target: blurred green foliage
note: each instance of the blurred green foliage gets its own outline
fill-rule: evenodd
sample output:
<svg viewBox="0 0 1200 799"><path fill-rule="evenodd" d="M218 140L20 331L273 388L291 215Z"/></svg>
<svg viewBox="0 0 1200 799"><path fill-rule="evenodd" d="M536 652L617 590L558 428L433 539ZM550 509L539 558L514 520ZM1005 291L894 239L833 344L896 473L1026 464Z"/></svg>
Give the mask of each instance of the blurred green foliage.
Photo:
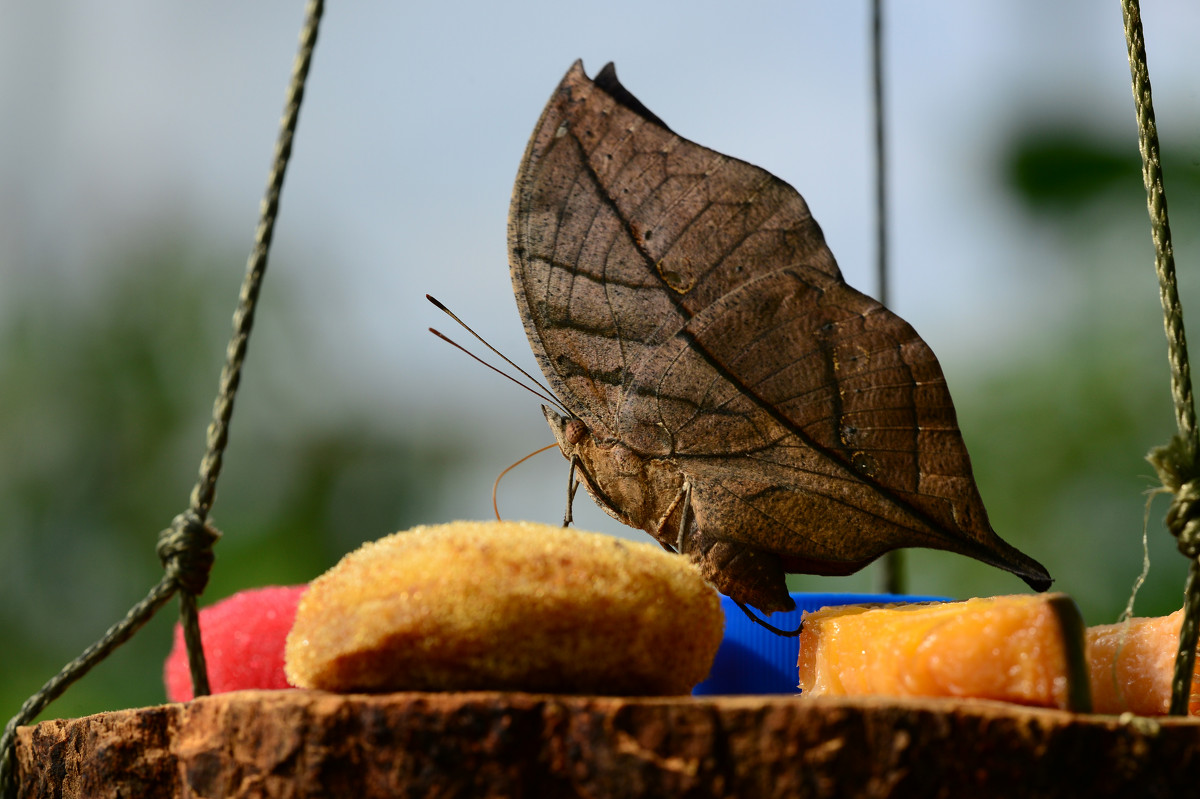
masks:
<svg viewBox="0 0 1200 799"><path fill-rule="evenodd" d="M135 603L159 577L153 537L185 505L198 463L240 276L241 255L210 251L183 236L148 242L110 263L97 264L93 290L72 293L53 280L29 279L8 296L0 334L0 454L0 706L10 711ZM1029 292L1041 292L1049 280L1063 293L1062 312L1053 330L1039 330L1018 353L982 353L975 372L951 377L960 419L993 524L1003 537L1047 564L1061 589L1076 596L1090 624L1114 620L1140 567L1145 492L1155 484L1143 454L1173 432L1167 372L1137 156L1132 142L1108 140L1082 128L1019 132L1003 155L1001 179L1031 229L1040 230L1061 253L1061 275L1027 275ZM288 334L252 346L214 516L224 532L205 603L245 587L306 581L364 540L429 519L428 498L465 466L467 447L454 437L360 414L335 415L338 421L307 418L289 400L287 374L303 345L281 352ZM68 716L163 701L160 671L175 615L172 608L50 708L49 716ZM916 551L907 556L914 592L967 596L1023 590L1012 576L947 553ZM1145 616L1178 608L1185 565L1159 521L1167 503L1161 499L1148 524L1154 569L1137 608ZM1200 207L1200 163L1193 154L1167 148L1168 188L1177 222ZM303 335L301 311L289 300L286 265L275 265L257 324ZM846 578L794 577L792 586L812 590L871 590L871 574ZM1194 241L1194 225L1177 225L1179 261ZM1185 293L1185 309L1200 299Z"/></svg>
<svg viewBox="0 0 1200 799"><path fill-rule="evenodd" d="M1141 185L1142 165L1135 138L1123 143L1084 128L1067 125L1038 127L1020 133L1005 156L1005 176L1012 193L1031 209L1062 214L1064 223L1069 225L1082 214L1103 206L1111 206L1114 198L1136 193ZM1200 150L1168 147L1161 155L1171 200L1194 205L1200 192Z"/></svg>
<svg viewBox="0 0 1200 799"><path fill-rule="evenodd" d="M36 280L22 286L19 300L10 299L0 334L0 383L5 389L0 425L0 666L0 703L9 715L32 692L126 612L158 579L162 571L154 552L155 534L185 507L196 475L240 279L241 256L203 251L181 238L154 242L112 264L97 267L110 277L80 298L56 283ZM428 519L428 498L463 456L452 438L392 427L380 420L342 417L335 425L303 419L287 406L286 391L272 389L288 356L251 348L213 518L225 533L203 602L210 602L246 587L306 582L362 542ZM163 701L161 668L177 613L173 606L49 709L49 716L69 716ZM287 266L280 265L266 289L259 327L295 328L296 310L287 303Z"/></svg>
<svg viewBox="0 0 1200 799"><path fill-rule="evenodd" d="M1123 608L1141 563L1141 531L1146 528L1152 569L1136 605L1138 615L1159 615L1180 608L1186 565L1161 521L1170 499L1159 495L1147 510L1146 502L1159 482L1144 456L1152 447L1166 443L1175 431L1161 307L1136 138L1106 135L1086 126L1031 127L1013 138L1002 162L1013 198L1037 226L1051 232L1063 257L1062 315L1058 328L1041 337L1031 349L971 385L962 415L966 425L985 433L972 453L981 484L997 489L1004 499L992 506L996 529L1035 530L1038 549L1056 564L1060 587L1075 596L1090 623L1113 621ZM1196 218L1200 208L1200 148L1163 141L1161 154L1171 214L1180 291L1193 336L1200 325L1200 292L1194 278L1199 255ZM1033 279L1029 291L1044 290Z"/></svg>

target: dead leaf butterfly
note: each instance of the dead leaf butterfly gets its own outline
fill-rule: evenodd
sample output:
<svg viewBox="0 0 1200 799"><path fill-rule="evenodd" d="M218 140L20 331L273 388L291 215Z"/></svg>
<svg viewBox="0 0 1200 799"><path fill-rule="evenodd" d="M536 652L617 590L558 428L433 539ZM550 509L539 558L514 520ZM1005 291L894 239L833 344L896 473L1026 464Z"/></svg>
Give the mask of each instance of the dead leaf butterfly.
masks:
<svg viewBox="0 0 1200 799"><path fill-rule="evenodd" d="M512 283L524 326L541 369L569 416L544 406L545 415L572 470L604 511L691 558L719 591L768 613L795 607L785 585L785 573L848 574L897 547L927 547L960 553L1014 573L1039 591L1051 584L1045 568L995 535L980 498L943 373L932 351L903 319L847 285L804 200L791 186L761 169L695 144L674 133L619 83L611 63L590 81L577 61L554 92L529 142L514 188L508 231Z"/></svg>

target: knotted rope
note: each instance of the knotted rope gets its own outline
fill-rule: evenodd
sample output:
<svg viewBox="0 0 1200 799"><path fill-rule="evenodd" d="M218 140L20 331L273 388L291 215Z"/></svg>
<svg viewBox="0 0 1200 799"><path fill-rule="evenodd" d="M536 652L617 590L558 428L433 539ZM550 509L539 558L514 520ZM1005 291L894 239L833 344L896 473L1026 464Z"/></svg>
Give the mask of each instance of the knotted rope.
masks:
<svg viewBox="0 0 1200 799"><path fill-rule="evenodd" d="M221 535L191 509L176 516L171 526L159 533L156 551L163 565L166 576L172 580L183 590L197 595L203 592L214 558L212 546Z"/></svg>
<svg viewBox="0 0 1200 799"><path fill-rule="evenodd" d="M15 798L15 736L17 727L29 723L70 686L140 629L174 594L179 593L181 617L195 697L210 693L199 627L196 598L205 588L214 558L213 546L221 535L208 521L228 437L228 431L262 281L265 273L282 188L324 5L322 0L309 0L288 90L265 195L260 206L260 217L233 321L234 332L228 345L196 485L191 492L188 510L176 516L171 525L159 534L157 550L165 572L158 584L97 642L68 664L27 701L5 727L0 743L0 797Z"/></svg>
<svg viewBox="0 0 1200 799"><path fill-rule="evenodd" d="M1178 549L1190 562L1184 593L1183 616L1172 681L1170 715L1187 715L1191 693L1197 643L1200 638L1200 481L1196 473L1197 465L1195 447L1177 434L1167 445L1152 450L1147 458L1155 468L1163 488L1174 495L1164 521L1168 529L1176 538Z"/></svg>
<svg viewBox="0 0 1200 799"><path fill-rule="evenodd" d="M1123 16L1139 135L1139 144L1155 253L1155 268L1158 276L1171 373L1171 388L1178 431L1167 445L1152 450L1147 458L1155 468L1163 487L1175 496L1165 519L1168 528L1177 539L1180 550L1191 562L1185 589L1184 614L1174 671L1170 711L1172 715L1187 715L1197 641L1200 631L1197 618L1200 609L1200 488L1197 458L1196 419L1182 310L1176 281L1174 259L1144 38L1138 0L1122 0Z"/></svg>

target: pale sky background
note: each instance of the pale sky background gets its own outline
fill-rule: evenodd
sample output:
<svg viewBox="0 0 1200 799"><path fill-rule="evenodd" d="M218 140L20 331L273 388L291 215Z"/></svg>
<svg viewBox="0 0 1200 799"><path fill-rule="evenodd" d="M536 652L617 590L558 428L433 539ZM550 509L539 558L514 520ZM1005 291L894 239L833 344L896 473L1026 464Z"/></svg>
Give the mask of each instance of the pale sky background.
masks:
<svg viewBox="0 0 1200 799"><path fill-rule="evenodd" d="M318 44L266 286L268 301L282 271L305 310L306 326L297 340L272 343L297 376L296 393L278 398L281 412L321 417L355 408L394 415L399 425L437 425L450 412L458 429L498 449L445 500L446 516L486 516L491 478L510 461L551 440L535 401L432 338L425 328L450 326L423 298L432 292L524 366L536 371L513 301L506 260L505 225L511 184L527 139L554 86L577 57L591 75L612 59L624 84L680 135L769 169L804 194L850 284L875 293L867 3L559 2L329 3ZM156 229L185 226L239 253L249 248L302 15L302 2L116 2L32 3L2 0L0 15L0 315L20 274L47 270L62 281L61 303L44 313L66 313L106 277L95 265ZM892 305L937 351L950 383L989 359L1018 357L1052 326L1063 299L1056 296L1053 266L1062 251L1004 195L995 154L999 142L1031 116L1063 117L1134 140L1135 127L1118 1L965 3L945 1L889 3L887 40L892 206ZM1200 103L1196 53L1200 5L1182 1L1145 4L1159 124L1166 131L1194 130ZM521 515L552 521L561 511L562 458L546 454L502 500ZM542 491L555 485L545 510L528 512L524 491ZM246 390L253 392L254 340ZM304 392L304 380L320 383L321 392Z"/></svg>

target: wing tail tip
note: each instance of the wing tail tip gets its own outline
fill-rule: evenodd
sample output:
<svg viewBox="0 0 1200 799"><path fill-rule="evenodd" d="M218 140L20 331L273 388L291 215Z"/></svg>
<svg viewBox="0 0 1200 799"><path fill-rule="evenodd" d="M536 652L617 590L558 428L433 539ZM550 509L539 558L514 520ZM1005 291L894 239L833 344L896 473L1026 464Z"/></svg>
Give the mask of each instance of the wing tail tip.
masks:
<svg viewBox="0 0 1200 799"><path fill-rule="evenodd" d="M1045 567L1039 562L997 536L993 532L993 540L987 548L990 557L981 557L975 553L971 553L973 557L1007 571L1023 580L1031 589L1039 593L1049 590L1054 581Z"/></svg>

